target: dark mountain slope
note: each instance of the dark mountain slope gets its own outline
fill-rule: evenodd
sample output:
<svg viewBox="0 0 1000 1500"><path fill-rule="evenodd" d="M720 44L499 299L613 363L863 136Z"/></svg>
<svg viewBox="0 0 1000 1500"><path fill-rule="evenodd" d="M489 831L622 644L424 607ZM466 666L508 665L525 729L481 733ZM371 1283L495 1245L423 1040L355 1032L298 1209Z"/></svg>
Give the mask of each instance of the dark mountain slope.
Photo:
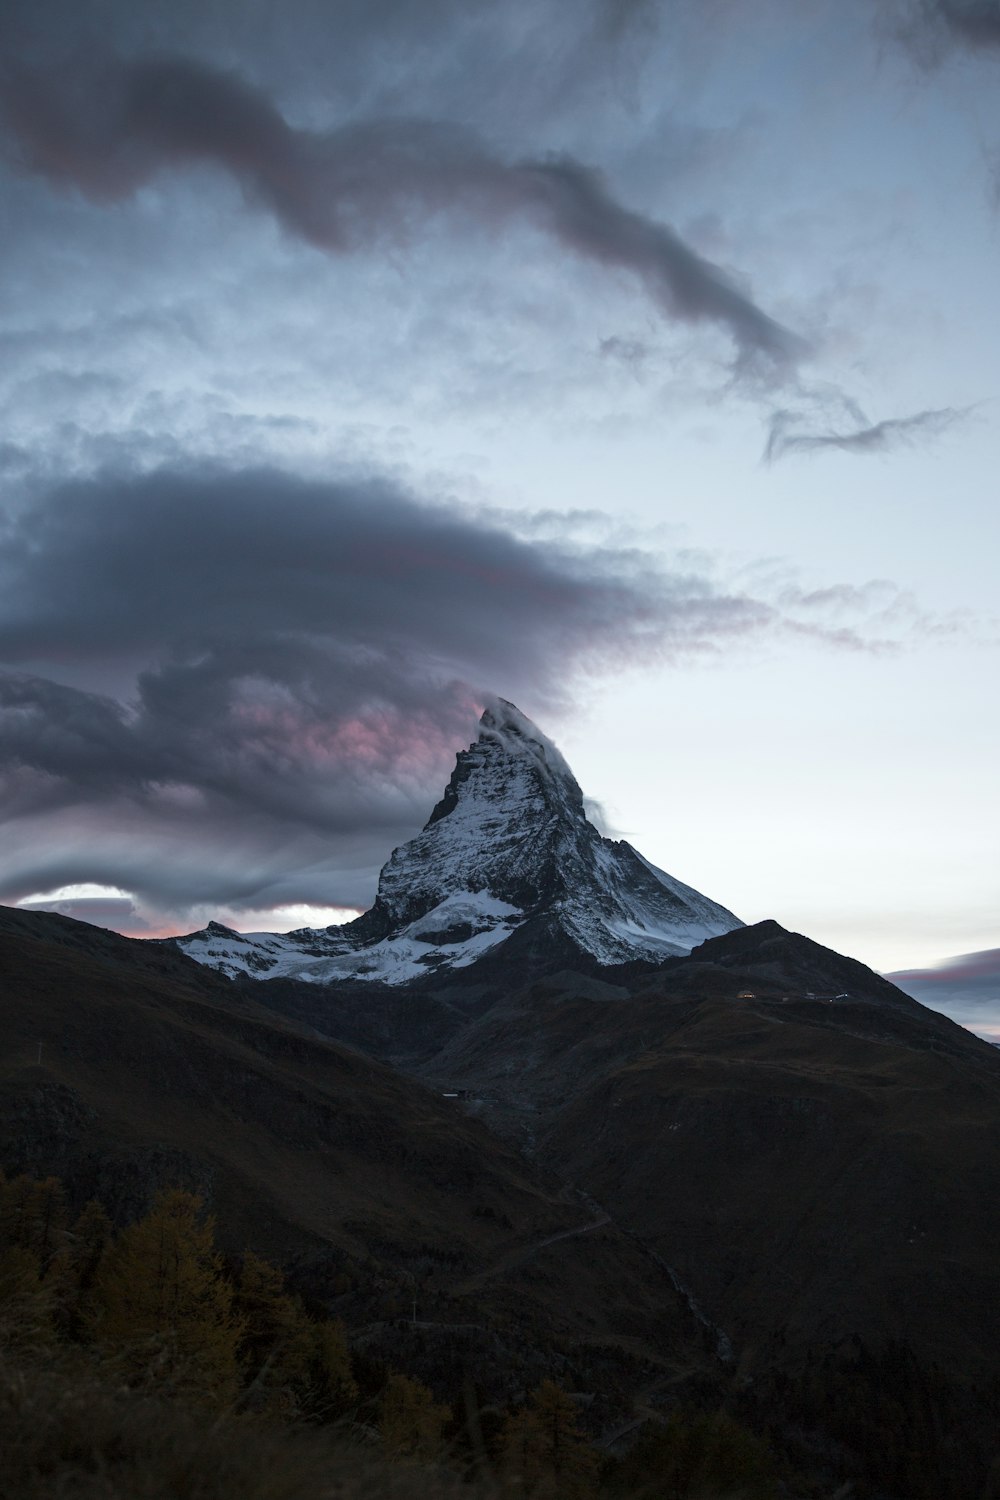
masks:
<svg viewBox="0 0 1000 1500"><path fill-rule="evenodd" d="M506 1396L548 1373L597 1394L606 1426L664 1401L693 1375L711 1385L729 1368L731 1399L774 1429L807 1466L826 1466L830 1432L847 1442L839 1472L875 1474L868 1451L895 1423L893 1401L905 1403L907 1449L930 1475L928 1494L979 1494L993 1429L986 1406L1000 1383L1000 1055L861 966L771 922L723 935L657 967L639 962L595 973L553 972L510 993L499 980L396 988L232 983L165 946L135 943L54 916L0 911L0 1140L5 1166L64 1174L78 1198L97 1188L122 1215L140 1210L160 1182L181 1181L207 1192L228 1244L293 1262L301 1285L328 1301L341 1271L355 1284L334 1302L361 1346L431 1380L471 1364L481 1385ZM424 1058L422 1083L257 1004L256 995L329 1002L323 1022ZM858 1419L855 1367L868 1370L861 1408L885 1393L874 1426ZM365 1027L363 995L383 1005L377 1025ZM736 1362L712 1362L729 1336ZM444 1087L467 1089L469 1098L443 1101ZM421 1324L403 1325L416 1294ZM972 1456L957 1472L954 1443ZM894 1479L884 1492L911 1500Z"/></svg>
<svg viewBox="0 0 1000 1500"><path fill-rule="evenodd" d="M736 1332L738 1343L758 1341L783 1326L798 1344L861 1335L866 1339L899 1338L958 1372L995 1367L1000 1317L998 1165L1000 1161L1000 1079L951 1055L900 1041L847 1035L803 1017L784 1019L765 1007L736 1021L727 1002L707 1002L662 1046L612 1070L562 1110L541 1137L545 1155L670 1258L716 1319Z"/></svg>
<svg viewBox="0 0 1000 1500"><path fill-rule="evenodd" d="M316 1038L251 1002L226 980L168 948L133 942L58 916L0 910L0 1161L7 1170L58 1174L78 1203L95 1192L123 1219L144 1210L158 1187L174 1182L203 1192L218 1218L222 1243L297 1264L311 1291L327 1299L338 1272L348 1268L357 1292L337 1309L354 1322L410 1312L410 1294L418 1287L422 1317L436 1325L481 1324L483 1372L511 1365L511 1349L538 1346L587 1363L586 1349L609 1343L626 1366L643 1369L647 1356L665 1379L677 1368L705 1363L700 1333L662 1270L634 1244L519 1156L517 1152L438 1093L349 1048Z"/></svg>
<svg viewBox="0 0 1000 1500"><path fill-rule="evenodd" d="M995 1050L938 1014L928 1011L869 970L771 922L708 941L687 958L668 961L632 995L569 975L539 981L469 1025L428 1066L427 1075L484 1096L479 1108L498 1129L531 1141L537 1157L583 1188L673 1265L712 1318L752 1348L784 1329L795 1346L850 1337L903 1339L956 1374L999 1369L1000 1315L1000 1059Z"/></svg>

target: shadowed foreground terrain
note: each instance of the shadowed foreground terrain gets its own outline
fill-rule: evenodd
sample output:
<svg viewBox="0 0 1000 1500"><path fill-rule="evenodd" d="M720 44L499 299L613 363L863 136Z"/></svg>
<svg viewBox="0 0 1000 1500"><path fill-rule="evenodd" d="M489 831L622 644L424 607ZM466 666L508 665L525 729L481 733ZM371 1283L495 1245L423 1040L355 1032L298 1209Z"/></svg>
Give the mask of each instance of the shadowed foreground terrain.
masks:
<svg viewBox="0 0 1000 1500"><path fill-rule="evenodd" d="M179 1186L205 1198L225 1255L264 1254L319 1313L341 1319L361 1368L405 1370L459 1412L471 1387L476 1411L511 1411L546 1379L572 1395L584 1430L603 1458L602 1493L694 1495L695 1489L644 1490L664 1467L671 1422L735 1421L775 1454L775 1495L828 1496L846 1481L870 1500L987 1500L998 1492L994 1460L1000 1347L1000 1221L995 1191L1000 1153L1000 1059L996 1051L857 965L769 922L710 940L688 957L597 972L554 972L520 985L508 969L418 987L408 998L371 987L364 997L286 981L228 981L165 945L138 943L46 913L0 911L0 1143L6 1172L60 1177L74 1212L96 1195L119 1226L147 1213L160 1189ZM24 1379L60 1381L59 1370L37 1371Z"/></svg>
<svg viewBox="0 0 1000 1500"><path fill-rule="evenodd" d="M419 1344L428 1362L475 1363L480 1380L498 1395L571 1364L590 1389L602 1384L610 1423L620 1418L622 1384L659 1377L668 1383L712 1364L701 1329L668 1277L633 1241L594 1214L581 1199L439 1093L350 1048L306 1033L169 948L138 943L55 916L4 911L0 920L0 1124L6 1170L58 1176L77 1206L96 1195L119 1222L146 1211L158 1189L175 1184L203 1194L216 1214L222 1244L238 1252L248 1248L283 1264L304 1291L330 1301L373 1355L385 1339ZM395 1332L396 1321L413 1322L415 1297L418 1330Z"/></svg>
<svg viewBox="0 0 1000 1500"><path fill-rule="evenodd" d="M257 1429L236 1423L226 1424L161 1397L123 1392L92 1375L5 1361L0 1366L0 1497L4 1500L42 1500L69 1493L83 1500L107 1500L110 1495L151 1500L181 1500L192 1495L204 1500L351 1500L469 1496L471 1500L487 1500L500 1491L484 1482L471 1488L442 1466L434 1472L391 1465L361 1446L333 1433Z"/></svg>

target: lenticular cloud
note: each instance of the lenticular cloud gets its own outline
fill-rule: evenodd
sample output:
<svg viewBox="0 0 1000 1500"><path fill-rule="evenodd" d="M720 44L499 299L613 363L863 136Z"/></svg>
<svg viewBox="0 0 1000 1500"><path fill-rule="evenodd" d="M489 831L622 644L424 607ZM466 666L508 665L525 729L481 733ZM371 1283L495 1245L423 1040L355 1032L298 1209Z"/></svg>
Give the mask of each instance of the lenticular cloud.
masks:
<svg viewBox="0 0 1000 1500"><path fill-rule="evenodd" d="M812 594L728 588L707 570L672 569L637 551L542 537L530 522L416 498L374 473L317 483L274 470L223 471L188 468L64 483L0 522L0 808L5 834L0 900L90 881L175 910L196 901L256 907L304 902L350 906L366 905L375 869L422 821L458 746L469 740L486 696L500 688L551 721L570 704L581 682L634 664L723 653L783 635L854 649L878 648L866 625L893 600L836 587Z"/></svg>

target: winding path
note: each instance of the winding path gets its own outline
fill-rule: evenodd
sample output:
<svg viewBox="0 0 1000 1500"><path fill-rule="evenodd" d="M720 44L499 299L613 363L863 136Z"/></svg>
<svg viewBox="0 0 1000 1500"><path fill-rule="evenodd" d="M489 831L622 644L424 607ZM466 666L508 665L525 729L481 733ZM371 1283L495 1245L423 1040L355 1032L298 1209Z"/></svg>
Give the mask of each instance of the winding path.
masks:
<svg viewBox="0 0 1000 1500"><path fill-rule="evenodd" d="M596 1219L580 1226L558 1232L528 1246L520 1246L506 1252L490 1266L462 1282L455 1290L462 1295L472 1294L486 1281L528 1262L541 1250L559 1241L583 1235L611 1224L610 1215L602 1213Z"/></svg>

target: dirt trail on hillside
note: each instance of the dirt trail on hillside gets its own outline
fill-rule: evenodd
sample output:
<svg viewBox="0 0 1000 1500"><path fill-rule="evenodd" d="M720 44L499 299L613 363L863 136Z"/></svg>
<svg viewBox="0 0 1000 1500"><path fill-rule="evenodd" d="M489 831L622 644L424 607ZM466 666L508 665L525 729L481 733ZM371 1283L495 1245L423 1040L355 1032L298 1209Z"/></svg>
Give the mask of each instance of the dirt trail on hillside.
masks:
<svg viewBox="0 0 1000 1500"><path fill-rule="evenodd" d="M481 1287L486 1281L529 1262L538 1252L559 1241L580 1236L611 1224L610 1216L603 1214L596 1219L581 1226L559 1232L527 1246L519 1246L506 1252L490 1266L468 1278L454 1289L458 1295L471 1295Z"/></svg>

